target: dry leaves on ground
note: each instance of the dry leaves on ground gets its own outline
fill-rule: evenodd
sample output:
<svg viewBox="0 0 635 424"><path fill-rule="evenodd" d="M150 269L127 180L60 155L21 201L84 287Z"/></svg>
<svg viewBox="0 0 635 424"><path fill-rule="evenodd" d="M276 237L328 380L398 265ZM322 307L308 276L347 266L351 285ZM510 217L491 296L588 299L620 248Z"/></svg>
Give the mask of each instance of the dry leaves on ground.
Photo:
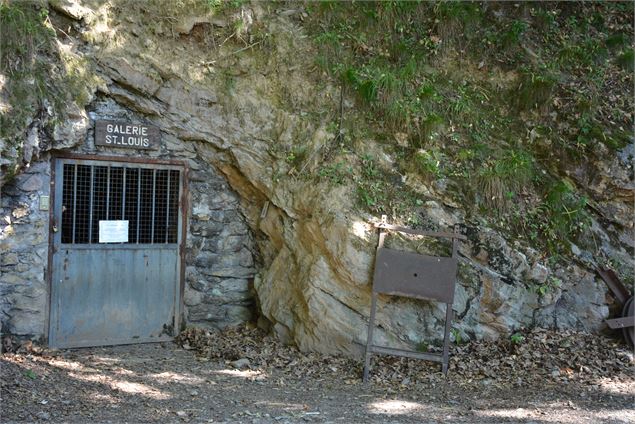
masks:
<svg viewBox="0 0 635 424"><path fill-rule="evenodd" d="M508 340L482 341L451 347L450 367L448 377L449 382L461 385L476 383L493 384L497 386L516 386L540 381L555 385L574 383L595 385L602 381L631 382L635 366L632 352L622 343L605 337L571 330L559 331L535 329L526 332L514 342ZM257 328L237 327L218 332L197 328L189 328L176 339L185 349L194 349L203 360L221 360L264 372L299 377L319 379L334 374L343 382L354 382L360 379L362 368L362 360L339 356L301 352L294 347L284 345L274 337ZM373 356L372 382L376 385L398 388L418 382L434 383L443 379L439 364L405 358L382 356Z"/></svg>

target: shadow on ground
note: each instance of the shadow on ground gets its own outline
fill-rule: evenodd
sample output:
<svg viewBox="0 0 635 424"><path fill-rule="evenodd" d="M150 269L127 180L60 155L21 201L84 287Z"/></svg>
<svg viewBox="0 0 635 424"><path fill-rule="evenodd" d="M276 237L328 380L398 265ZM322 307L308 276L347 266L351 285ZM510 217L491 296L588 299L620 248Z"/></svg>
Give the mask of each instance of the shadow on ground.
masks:
<svg viewBox="0 0 635 424"><path fill-rule="evenodd" d="M43 421L54 422L241 422L245 423L324 422L404 423L443 422L591 423L604 422L635 422L634 381L581 387L575 384L549 385L534 384L515 388L500 386L484 380L469 387L460 387L443 379L429 385L415 384L394 389L362 385L361 381L341 378L333 370L309 377L259 369L235 369L224 362L198 358L194 354L171 343L164 343L62 351L56 356L17 354L5 354L1 361L1 421L5 423Z"/></svg>

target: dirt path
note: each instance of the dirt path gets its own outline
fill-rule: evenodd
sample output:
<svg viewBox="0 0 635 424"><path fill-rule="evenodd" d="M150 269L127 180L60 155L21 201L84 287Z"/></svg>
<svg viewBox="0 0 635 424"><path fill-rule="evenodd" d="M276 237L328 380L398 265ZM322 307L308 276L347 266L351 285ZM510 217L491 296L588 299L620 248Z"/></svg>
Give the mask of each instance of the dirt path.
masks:
<svg viewBox="0 0 635 424"><path fill-rule="evenodd" d="M495 378L466 379L457 371L447 379L438 374L436 364L402 362L398 360L384 364L378 358L377 373L385 366L393 375L380 377L394 382L389 384L376 379L366 388L357 377L361 369L351 360L316 357L307 362L307 356L299 353L294 357L292 349L271 350L277 360L284 355L287 367L255 366L253 359L246 368L237 369L241 362L199 356L172 343L60 351L57 355L6 354L1 357L1 423L42 422L112 423L163 422L300 423L308 422L381 423L474 422L561 423L635 423L635 387L631 366L626 370L631 376L615 378L601 378L591 384L551 378L539 378L526 382L508 382Z"/></svg>

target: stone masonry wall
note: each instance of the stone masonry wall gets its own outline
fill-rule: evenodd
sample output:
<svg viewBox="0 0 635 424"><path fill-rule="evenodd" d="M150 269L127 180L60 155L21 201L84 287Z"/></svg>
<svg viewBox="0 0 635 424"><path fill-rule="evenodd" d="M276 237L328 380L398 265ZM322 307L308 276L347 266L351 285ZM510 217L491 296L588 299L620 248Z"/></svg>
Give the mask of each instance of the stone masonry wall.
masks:
<svg viewBox="0 0 635 424"><path fill-rule="evenodd" d="M34 163L2 190L0 209L0 321L3 334L11 333L21 336L41 336L44 332L48 303L48 289L45 278L48 260L48 211L39 210L39 195L49 195L50 181L50 167L48 161Z"/></svg>
<svg viewBox="0 0 635 424"><path fill-rule="evenodd" d="M186 242L186 276L184 298L185 322L210 327L221 328L251 319L254 306L253 279L255 272L253 250L254 242L239 208L238 198L218 172L198 156L196 142L181 141L163 130L160 150L139 152L132 150L94 146L94 120L109 119L133 122L147 122L106 96L94 101L89 112L90 121L83 141L63 151L67 152L116 156L144 156L156 158L184 160L190 167L188 224ZM2 188L0 235L0 248L2 252L0 263L0 318L3 334L39 339L46 334L49 292L47 279L49 212L39 210L40 195L50 195L50 155L43 154L40 161L32 163L30 167Z"/></svg>

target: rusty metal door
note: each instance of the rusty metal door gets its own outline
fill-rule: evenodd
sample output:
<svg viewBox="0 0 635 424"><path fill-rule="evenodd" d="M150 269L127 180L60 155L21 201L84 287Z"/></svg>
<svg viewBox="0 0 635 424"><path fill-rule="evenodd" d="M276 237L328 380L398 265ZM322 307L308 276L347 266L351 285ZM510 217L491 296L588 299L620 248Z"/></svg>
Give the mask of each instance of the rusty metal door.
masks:
<svg viewBox="0 0 635 424"><path fill-rule="evenodd" d="M182 229L181 195L184 184L184 169L179 166L59 158L54 160L54 195L52 228L51 283L48 345L55 347L76 347L137 343L172 339L178 324L180 297L180 256Z"/></svg>

